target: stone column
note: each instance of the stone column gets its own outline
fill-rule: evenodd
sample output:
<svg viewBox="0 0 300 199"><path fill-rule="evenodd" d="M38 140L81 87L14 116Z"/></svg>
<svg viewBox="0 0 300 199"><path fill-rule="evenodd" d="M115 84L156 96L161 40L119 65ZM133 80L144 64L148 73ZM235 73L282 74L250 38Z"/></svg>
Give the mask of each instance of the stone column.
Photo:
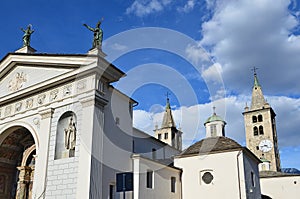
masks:
<svg viewBox="0 0 300 199"><path fill-rule="evenodd" d="M29 186L31 175L31 167L25 166L21 166L16 168L19 170L19 179L17 187L17 190L16 199L27 199L29 195Z"/></svg>
<svg viewBox="0 0 300 199"><path fill-rule="evenodd" d="M32 197L35 198L40 198L38 197L44 198L45 193L46 189L47 175L48 162L49 150L49 142L51 130L52 117L54 110L51 108L47 109L46 109L39 112L41 117L40 125L39 138L39 142L37 146L35 161L35 177L32 189Z"/></svg>

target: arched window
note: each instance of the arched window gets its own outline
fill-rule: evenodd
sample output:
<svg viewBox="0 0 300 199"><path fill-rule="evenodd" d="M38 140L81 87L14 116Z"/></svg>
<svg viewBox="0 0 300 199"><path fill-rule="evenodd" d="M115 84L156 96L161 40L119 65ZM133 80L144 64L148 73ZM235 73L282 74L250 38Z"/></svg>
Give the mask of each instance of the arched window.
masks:
<svg viewBox="0 0 300 199"><path fill-rule="evenodd" d="M263 127L264 126L259 126L259 134L262 135L264 134Z"/></svg>
<svg viewBox="0 0 300 199"><path fill-rule="evenodd" d="M252 120L254 124L255 123L257 122L257 117L256 116L252 116Z"/></svg>
<svg viewBox="0 0 300 199"><path fill-rule="evenodd" d="M258 115L258 122L262 122L263 120L263 119L262 115Z"/></svg>
<svg viewBox="0 0 300 199"><path fill-rule="evenodd" d="M253 128L254 136L256 136L258 135L258 128L256 126Z"/></svg>

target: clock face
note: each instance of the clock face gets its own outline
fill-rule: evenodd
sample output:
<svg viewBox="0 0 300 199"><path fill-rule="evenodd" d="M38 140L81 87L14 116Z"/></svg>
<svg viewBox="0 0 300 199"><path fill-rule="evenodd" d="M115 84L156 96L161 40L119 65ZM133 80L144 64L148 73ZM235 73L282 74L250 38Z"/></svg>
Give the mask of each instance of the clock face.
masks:
<svg viewBox="0 0 300 199"><path fill-rule="evenodd" d="M273 146L273 144L270 140L266 139L264 140L262 140L259 144L259 149L263 152L267 152L271 150Z"/></svg>

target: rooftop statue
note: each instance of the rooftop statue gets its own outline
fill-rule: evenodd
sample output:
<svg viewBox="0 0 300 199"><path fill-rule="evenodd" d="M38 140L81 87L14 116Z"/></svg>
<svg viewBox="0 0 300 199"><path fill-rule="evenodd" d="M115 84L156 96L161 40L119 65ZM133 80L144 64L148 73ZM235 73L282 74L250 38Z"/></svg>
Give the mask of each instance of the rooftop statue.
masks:
<svg viewBox="0 0 300 199"><path fill-rule="evenodd" d="M31 34L35 31L31 29L32 25L30 23L27 27L27 29L25 29L21 28L21 29L24 33L22 40L23 38L23 47L28 46L30 46L30 40Z"/></svg>
<svg viewBox="0 0 300 199"><path fill-rule="evenodd" d="M92 48L97 48L101 49L102 45L103 36L103 32L101 28L100 29L101 22L102 24L103 19L99 21L97 22L99 23L97 23L95 28L93 28L87 25L88 24L83 24L84 26L94 33L93 43Z"/></svg>

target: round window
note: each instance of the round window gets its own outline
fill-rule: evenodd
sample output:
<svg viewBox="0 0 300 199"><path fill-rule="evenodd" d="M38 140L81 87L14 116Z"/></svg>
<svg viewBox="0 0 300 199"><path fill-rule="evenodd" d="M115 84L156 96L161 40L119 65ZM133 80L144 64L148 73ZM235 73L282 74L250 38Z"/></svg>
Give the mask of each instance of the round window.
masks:
<svg viewBox="0 0 300 199"><path fill-rule="evenodd" d="M202 177L202 179L206 184L210 184L211 183L213 179L213 175L209 172L205 172Z"/></svg>

